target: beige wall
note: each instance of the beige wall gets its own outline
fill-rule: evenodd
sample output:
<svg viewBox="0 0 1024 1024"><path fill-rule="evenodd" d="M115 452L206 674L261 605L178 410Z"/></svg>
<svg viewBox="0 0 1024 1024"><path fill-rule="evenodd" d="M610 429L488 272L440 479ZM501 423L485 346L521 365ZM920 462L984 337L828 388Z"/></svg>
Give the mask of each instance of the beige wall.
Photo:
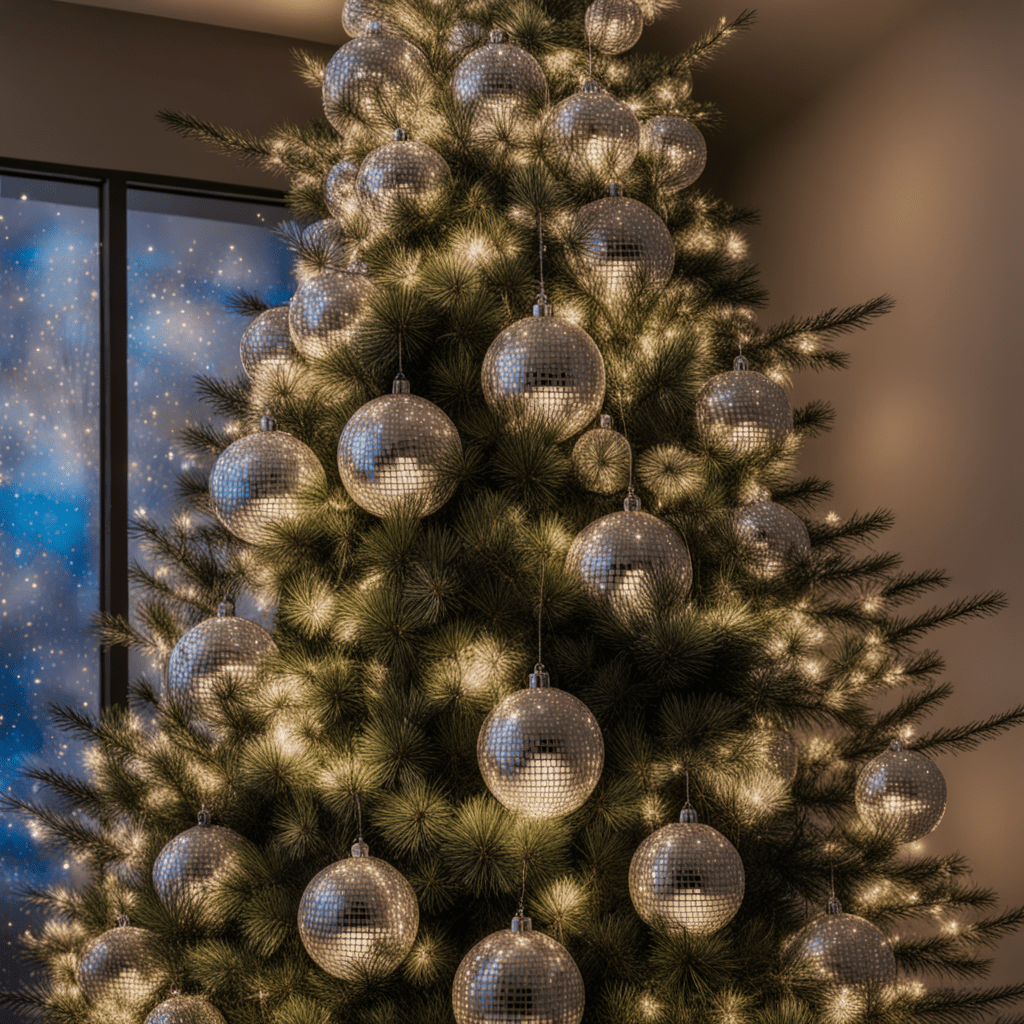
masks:
<svg viewBox="0 0 1024 1024"><path fill-rule="evenodd" d="M761 208L764 223L749 236L773 299L765 322L891 292L900 305L882 324L847 341L855 359L849 373L799 380L794 400L828 397L839 411L835 432L809 445L803 468L835 481L835 508L842 514L883 505L897 512L897 525L882 546L903 552L909 568L943 566L953 577L952 595L998 588L1008 592L1013 605L999 619L958 625L937 636L958 695L934 721L947 725L992 714L1021 699L1020 663L1022 622L1020 360L1021 233L1018 44L1023 10L1019 2L921 2L764 0L760 28L735 43L717 71L697 75L698 96L720 99L740 129L711 137L708 182L733 201ZM290 73L289 39L41 0L0 0L5 47L0 69L0 155L272 186L280 182L168 134L151 117L167 106L254 131L286 119L300 120L318 111L318 97ZM951 792L947 817L926 846L932 850L959 849L974 862L976 884L998 888L1004 903L1024 903L1022 776L1024 729L966 755L941 759ZM707 0L692 0L656 41L678 50L722 11ZM1024 944L1018 937L1000 946L993 981L1019 981ZM805 51L812 84L795 82L793 68Z"/></svg>

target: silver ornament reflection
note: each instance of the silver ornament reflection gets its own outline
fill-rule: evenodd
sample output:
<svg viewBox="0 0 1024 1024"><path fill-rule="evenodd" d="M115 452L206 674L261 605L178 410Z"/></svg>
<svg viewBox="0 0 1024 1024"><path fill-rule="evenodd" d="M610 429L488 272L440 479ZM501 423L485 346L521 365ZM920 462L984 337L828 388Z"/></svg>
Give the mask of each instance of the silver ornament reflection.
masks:
<svg viewBox="0 0 1024 1024"><path fill-rule="evenodd" d="M279 652L271 635L256 623L234 615L234 603L227 601L220 604L217 617L205 620L189 630L175 644L168 661L165 685L165 698L169 703L181 708L191 720L207 723L216 716L218 694L235 689L249 695L258 683L265 660Z"/></svg>
<svg viewBox="0 0 1024 1024"><path fill-rule="evenodd" d="M931 833L941 821L946 807L947 791L945 780L937 765L922 754L906 749L900 741L892 741L890 748L867 763L858 776L855 796L858 812L863 819L875 826L894 832L900 842L913 842Z"/></svg>
<svg viewBox="0 0 1024 1024"><path fill-rule="evenodd" d="M511 929L492 933L469 950L456 972L452 993L453 1010L457 1024L579 1024L583 1014L585 997L582 976L568 951L550 936L532 930L532 919L520 916L513 920Z"/></svg>
<svg viewBox="0 0 1024 1024"><path fill-rule="evenodd" d="M210 900L217 886L231 872L237 869L240 855L247 845L245 838L230 829L210 824L210 812L202 811L199 815L199 824L177 835L166 844L154 862L153 885L160 900L166 906L187 908L194 912L198 920L210 926L223 925L227 916Z"/></svg>
<svg viewBox="0 0 1024 1024"><path fill-rule="evenodd" d="M705 441L720 445L738 454L753 453L783 442L792 433L792 410L784 389L766 376L748 369L746 360L741 356L734 361L734 370L711 377L700 389L696 398L696 423L698 432Z"/></svg>
<svg viewBox="0 0 1024 1024"><path fill-rule="evenodd" d="M733 514L733 528L744 555L755 573L765 578L773 577L784 571L791 563L807 557L812 549L806 525L795 513L767 499L761 499L740 508Z"/></svg>
<svg viewBox="0 0 1024 1024"><path fill-rule="evenodd" d="M361 209L374 224L380 226L397 213L403 213L405 206L410 204L420 212L425 211L440 198L451 179L450 169L442 157L431 148L419 142L406 140L405 132L400 129L395 132L395 140L370 152L361 164L356 184L356 191Z"/></svg>
<svg viewBox="0 0 1024 1024"><path fill-rule="evenodd" d="M269 309L260 314L252 320L243 333L240 344L240 358L244 371L251 379L259 366L265 363L287 364L296 360L298 352L292 341L289 326L289 306L281 306Z"/></svg>
<svg viewBox="0 0 1024 1024"><path fill-rule="evenodd" d="M658 116L644 122L640 128L640 151L651 158L660 166L662 173L658 183L666 190L678 190L693 184L700 176L706 166L707 150L703 135L689 120L677 116Z"/></svg>
<svg viewBox="0 0 1024 1024"><path fill-rule="evenodd" d="M345 347L352 341L368 309L368 300L376 288L362 267L358 265L346 271L325 270L304 281L293 295L289 305L289 323L292 340L299 352L307 357L322 358Z"/></svg>
<svg viewBox="0 0 1024 1024"><path fill-rule="evenodd" d="M618 54L630 49L639 40L643 27L643 12L636 0L596 0L587 8L585 16L585 30L587 38L594 49L607 54Z"/></svg>
<svg viewBox="0 0 1024 1024"><path fill-rule="evenodd" d="M623 301L642 285L651 288L663 287L670 280L675 264L674 242L666 225L653 211L639 201L622 196L618 185L613 185L609 196L587 204L575 215L573 234L580 246L571 255L574 270L588 288L605 301Z"/></svg>
<svg viewBox="0 0 1024 1024"><path fill-rule="evenodd" d="M566 569L580 580L586 593L594 599L608 603L615 612L621 615L643 610L656 594L664 597L663 589L667 586L675 591L675 600L680 601L688 595L692 580L692 566L687 546L675 530L660 519L641 511L639 499L632 494L625 501L626 510L608 515L591 523L576 537L567 554Z"/></svg>
<svg viewBox="0 0 1024 1024"><path fill-rule="evenodd" d="M445 47L451 55L458 55L480 45L485 33L483 27L476 23L460 19L455 24L451 30Z"/></svg>
<svg viewBox="0 0 1024 1024"><path fill-rule="evenodd" d="M407 880L387 862L371 856L365 843L360 841L352 846L352 857L337 862L320 871L308 884L301 899L298 915L299 935L309 955L323 970L338 978L353 979L362 971L390 972L405 958L414 943L419 923L419 910L415 895Z"/></svg>
<svg viewBox="0 0 1024 1024"><path fill-rule="evenodd" d="M813 978L841 987L860 989L868 986L893 984L896 979L895 957L889 941L877 927L859 916L843 913L838 901L832 900L827 913L818 916L797 933L792 940L795 957Z"/></svg>
<svg viewBox="0 0 1024 1024"><path fill-rule="evenodd" d="M145 1024L225 1024L225 1018L204 996L174 995L154 1008L145 1019Z"/></svg>
<svg viewBox="0 0 1024 1024"><path fill-rule="evenodd" d="M350 110L367 119L391 113L402 113L417 102L426 80L427 62L421 51L403 39L383 32L379 23L369 24L366 34L343 45L332 57L325 71L322 90L324 111L328 120L341 135L347 131L347 115Z"/></svg>
<svg viewBox="0 0 1024 1024"><path fill-rule="evenodd" d="M145 929L132 927L126 923L119 923L118 927L105 932L87 945L76 968L76 981L84 996L94 1004L105 1004L116 1009L135 1008L154 999L166 983L166 952L155 934Z"/></svg>
<svg viewBox="0 0 1024 1024"><path fill-rule="evenodd" d="M772 730L767 745L766 756L769 769L784 781L790 783L794 781L798 772L799 764L799 751L796 743L789 732L783 729L777 728Z"/></svg>
<svg viewBox="0 0 1024 1024"><path fill-rule="evenodd" d="M710 934L722 928L734 917L742 902L745 889L745 874L739 854L729 841L712 827L697 822L695 812L687 805L680 814L680 823L664 826L647 837L634 853L629 869L629 887L631 898L639 916L653 928L671 934Z"/></svg>
<svg viewBox="0 0 1024 1024"><path fill-rule="evenodd" d="M628 484L631 452L627 439L612 427L613 420L610 415L602 414L599 419L599 426L583 434L574 445L572 459L576 474L582 485L592 493L611 494L625 490Z"/></svg>
<svg viewBox="0 0 1024 1024"><path fill-rule="evenodd" d="M302 242L309 246L316 246L336 255L340 255L348 243L347 239L340 224L332 217L315 221L302 230Z"/></svg>
<svg viewBox="0 0 1024 1024"><path fill-rule="evenodd" d="M345 0L342 9L342 24L346 34L353 38L359 37L368 34L374 24L378 24L383 32L393 32L394 28L387 20L387 4L381 0Z"/></svg>
<svg viewBox="0 0 1024 1024"><path fill-rule="evenodd" d="M472 52L458 64L452 78L453 94L457 104L471 112L474 128L522 116L541 106L547 100L547 82L540 64L531 54L508 41L503 31L495 30L490 33L489 43Z"/></svg>
<svg viewBox="0 0 1024 1024"><path fill-rule="evenodd" d="M507 420L523 419L541 423L557 431L558 440L564 440L579 432L600 410L605 395L605 370L601 353L586 331L566 319L552 315L552 308L542 296L534 309L534 315L517 321L501 332L488 349L482 365L481 384L487 404Z"/></svg>
<svg viewBox="0 0 1024 1024"><path fill-rule="evenodd" d="M400 373L392 394L373 399L358 410L345 425L338 444L338 467L342 482L353 501L374 515L387 516L402 507L413 508L421 516L429 515L446 503L454 492L457 482L450 474L451 464L461 452L461 441L454 425L441 409L427 400L409 393L409 383Z"/></svg>
<svg viewBox="0 0 1024 1024"><path fill-rule="evenodd" d="M633 163L640 145L640 124L630 108L604 90L594 81L588 80L581 91L562 101L553 108L548 118L547 137L555 155L579 173L603 174L607 179L620 177Z"/></svg>
<svg viewBox="0 0 1024 1024"><path fill-rule="evenodd" d="M250 543L259 544L272 539L272 526L299 516L306 508L303 492L312 487L326 485L326 474L313 452L298 439L277 429L271 416L261 419L261 431L241 438L227 447L217 459L210 477L209 487L211 500L218 519L234 535Z"/></svg>
<svg viewBox="0 0 1024 1024"><path fill-rule="evenodd" d="M355 192L355 185L359 169L357 165L347 160L343 160L335 164L325 178L323 189L324 199L333 218L344 218L354 212Z"/></svg>
<svg viewBox="0 0 1024 1024"><path fill-rule="evenodd" d="M538 664L530 678L530 688L518 691L504 698L488 714L478 735L477 755L482 777L494 797L507 808L527 818L551 818L571 813L585 802L599 781L604 763L603 738L596 720L586 705L569 693L550 686L550 679L542 664Z"/></svg>

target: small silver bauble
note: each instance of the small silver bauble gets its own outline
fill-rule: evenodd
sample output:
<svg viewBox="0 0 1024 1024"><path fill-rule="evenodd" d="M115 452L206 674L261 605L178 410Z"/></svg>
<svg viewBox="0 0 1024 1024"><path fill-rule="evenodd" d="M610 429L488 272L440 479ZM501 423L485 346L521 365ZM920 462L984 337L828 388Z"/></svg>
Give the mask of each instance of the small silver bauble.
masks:
<svg viewBox="0 0 1024 1024"><path fill-rule="evenodd" d="M505 33L495 30L490 33L489 43L475 50L462 60L456 68L451 81L456 104L471 111L474 126L504 121L527 113L533 108L539 108L547 99L547 82L540 64L531 54L508 41Z"/></svg>
<svg viewBox="0 0 1024 1024"><path fill-rule="evenodd" d="M585 995L582 977L570 954L559 942L545 934L533 931L531 919L520 915L512 920L511 929L493 933L472 947L463 959L456 973L452 993L453 1010L457 1024L579 1024L583 1014Z"/></svg>
<svg viewBox="0 0 1024 1024"><path fill-rule="evenodd" d="M856 803L859 815L872 825L894 832L900 842L913 842L931 833L942 819L946 807L947 789L943 775L935 763L920 753L906 749L900 741L894 739L889 749L868 762L859 773L856 788Z"/></svg>
<svg viewBox="0 0 1024 1024"><path fill-rule="evenodd" d="M739 356L734 360L734 370L711 377L701 388L696 397L696 424L702 439L723 446L738 454L753 453L783 442L792 432L792 410L784 389L765 375L749 370L746 358Z"/></svg>
<svg viewBox="0 0 1024 1024"><path fill-rule="evenodd" d="M289 328L289 306L281 306L269 309L260 314L252 320L243 333L240 344L240 358L245 373L251 378L260 365L274 363L283 364L293 362L297 358L298 352L292 341Z"/></svg>
<svg viewBox="0 0 1024 1024"><path fill-rule="evenodd" d="M893 984L896 979L895 957L889 941L877 927L859 916L843 913L839 902L833 898L829 903L827 912L815 918L795 935L792 948L797 959L813 978L835 985L854 989Z"/></svg>
<svg viewBox="0 0 1024 1024"><path fill-rule="evenodd" d="M129 926L126 918L119 917L117 927L105 932L87 945L76 968L76 981L84 996L93 1004L106 1004L112 1008L135 1008L154 999L166 983L166 967L165 952L157 937L150 931Z"/></svg>
<svg viewBox="0 0 1024 1024"><path fill-rule="evenodd" d="M346 490L355 502L374 515L385 517L403 507L413 509L421 516L429 515L446 503L454 492L457 483L448 466L461 452L461 442L457 429L441 409L424 398L411 394L408 380L400 373L393 384L393 393L372 400L361 407L347 422L339 439L338 458L339 473Z"/></svg>
<svg viewBox="0 0 1024 1024"><path fill-rule="evenodd" d="M587 333L570 321L554 315L544 296L540 296L532 316L515 322L499 334L485 354L481 374L482 389L488 405L509 420L523 418L555 429L559 440L567 439L580 431L600 410L605 395L605 369L600 351Z"/></svg>
<svg viewBox="0 0 1024 1024"><path fill-rule="evenodd" d="M456 22L449 35L446 45L448 52L454 55L459 55L472 48L478 47L483 39L485 33L483 28L477 23L461 19Z"/></svg>
<svg viewBox="0 0 1024 1024"><path fill-rule="evenodd" d="M766 753L768 765L771 771L785 782L790 783L795 780L799 766L799 751L796 743L789 732L783 729L774 728L769 736Z"/></svg>
<svg viewBox="0 0 1024 1024"><path fill-rule="evenodd" d="M153 1009L145 1019L145 1024L225 1024L225 1018L204 996L174 995Z"/></svg>
<svg viewBox="0 0 1024 1024"><path fill-rule="evenodd" d="M415 102L425 80L427 65L425 57L416 47L397 36L384 33L379 23L369 24L366 34L343 45L332 57L325 71L322 90L325 115L338 132L344 134L347 128L346 115L351 112L370 119L383 113L401 110L408 104Z"/></svg>
<svg viewBox="0 0 1024 1024"><path fill-rule="evenodd" d="M232 533L243 540L257 544L272 540L272 526L299 516L306 508L302 493L312 486L326 486L326 474L314 453L298 439L277 429L272 416L262 418L260 432L248 435L232 443L218 457L210 477L209 487L211 500L218 519Z"/></svg>
<svg viewBox="0 0 1024 1024"><path fill-rule="evenodd" d="M338 978L353 979L365 970L384 973L393 970L406 956L414 943L419 923L419 908L414 892L406 879L391 864L370 855L368 846L360 840L351 847L352 856L331 865L319 872L308 884L301 899L298 915L299 935L309 955L323 970Z"/></svg>
<svg viewBox="0 0 1024 1024"><path fill-rule="evenodd" d="M153 883L158 897L165 906L186 908L194 912L198 920L210 925L221 925L226 919L211 900L217 884L238 866L240 855L247 845L245 838L230 829L210 824L210 813L204 810L199 813L199 824L177 835L166 844L154 862Z"/></svg>
<svg viewBox="0 0 1024 1024"><path fill-rule="evenodd" d="M653 928L672 934L710 934L725 926L734 916L742 903L745 887L744 868L739 854L729 841L712 827L698 823L696 813L687 805L680 814L680 822L662 827L647 837L635 852L630 865L629 880L630 895L639 916Z"/></svg>
<svg viewBox="0 0 1024 1024"><path fill-rule="evenodd" d="M675 116L657 116L643 123L640 129L640 150L659 164L663 172L659 184L667 190L678 190L689 186L697 180L705 168L707 153L706 143L700 131L686 118Z"/></svg>
<svg viewBox="0 0 1024 1024"><path fill-rule="evenodd" d="M791 511L767 499L761 499L739 508L733 515L733 525L737 539L753 571L766 579L777 575L793 562L807 557L812 549L807 528L801 519Z"/></svg>
<svg viewBox="0 0 1024 1024"><path fill-rule="evenodd" d="M378 24L383 32L392 32L392 26L388 23L386 9L387 5L381 0L345 0L342 9L342 23L344 30L350 37L355 38L366 35L374 24Z"/></svg>
<svg viewBox="0 0 1024 1024"><path fill-rule="evenodd" d="M332 217L315 221L302 230L302 240L305 245L312 246L317 246L330 252L339 253L348 242L339 222Z"/></svg>
<svg viewBox="0 0 1024 1024"><path fill-rule="evenodd" d="M550 686L550 678L543 665L538 663L530 677L530 688L518 691L502 699L486 717L478 736L477 755L482 777L493 795L507 808L527 818L551 818L571 813L585 802L599 781L604 761L603 739L597 721L586 705L569 693Z"/></svg>
<svg viewBox="0 0 1024 1024"><path fill-rule="evenodd" d="M689 592L692 580L691 560L686 544L673 528L656 517L641 511L639 498L631 492L624 503L624 511L608 515L591 523L576 537L567 554L566 569L580 580L586 593L593 598L607 603L620 615L641 610L655 595L666 596L662 591L667 586L675 591L675 600L682 600Z"/></svg>
<svg viewBox="0 0 1024 1024"><path fill-rule="evenodd" d="M648 207L636 200L622 196L620 187L613 184L608 197L587 204L577 212L573 233L580 247L572 256L576 273L595 294L607 300L622 301L640 286L661 287L670 280L674 268L675 251L672 237L664 222Z"/></svg>
<svg viewBox="0 0 1024 1024"><path fill-rule="evenodd" d="M625 437L612 427L612 416L602 413L598 427L588 431L580 437L573 448L572 459L576 474L583 486L591 492L602 494L612 494L626 489L628 483L631 452L629 444Z"/></svg>
<svg viewBox="0 0 1024 1024"><path fill-rule="evenodd" d="M581 91L565 99L553 108L549 117L547 135L555 155L578 172L602 174L607 178L617 178L628 169L636 157L640 142L640 125L632 111L626 104L616 99L592 80L588 80Z"/></svg>
<svg viewBox="0 0 1024 1024"><path fill-rule="evenodd" d="M343 160L334 165L326 177L323 189L324 200L333 218L344 218L353 212L353 203L355 199L355 186L359 169L357 165L347 160Z"/></svg>
<svg viewBox="0 0 1024 1024"><path fill-rule="evenodd" d="M292 340L299 352L308 357L322 358L347 346L353 338L367 311L367 301L376 288L359 264L345 271L324 270L303 282L292 297L289 306L289 323Z"/></svg>
<svg viewBox="0 0 1024 1024"><path fill-rule="evenodd" d="M207 619L187 631L178 641L172 651L167 666L165 696L168 702L183 709L191 719L206 723L215 715L218 692L227 687L236 687L250 692L258 682L263 662L279 650L270 634L256 623L236 616L233 602L226 601L219 604L217 617Z"/></svg>
<svg viewBox="0 0 1024 1024"><path fill-rule="evenodd" d="M395 131L394 141L371 151L362 162L357 179L356 190L360 207L373 223L380 225L409 205L422 212L438 201L451 179L450 169L442 157L431 148L419 142L407 140L405 131L399 129Z"/></svg>
<svg viewBox="0 0 1024 1024"><path fill-rule="evenodd" d="M636 0L596 0L587 8L585 16L585 30L587 38L594 49L606 54L618 54L630 49L639 40L643 27L643 12Z"/></svg>

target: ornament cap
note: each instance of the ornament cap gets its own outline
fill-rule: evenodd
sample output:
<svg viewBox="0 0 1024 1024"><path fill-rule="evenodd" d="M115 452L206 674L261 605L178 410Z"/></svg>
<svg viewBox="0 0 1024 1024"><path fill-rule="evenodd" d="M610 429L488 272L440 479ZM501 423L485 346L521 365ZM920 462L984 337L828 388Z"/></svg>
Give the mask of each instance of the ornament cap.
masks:
<svg viewBox="0 0 1024 1024"><path fill-rule="evenodd" d="M394 141L407 141L407 134L405 130L401 128L396 128L394 134Z"/></svg>
<svg viewBox="0 0 1024 1024"><path fill-rule="evenodd" d="M745 371L749 369L749 365L747 359L742 354L738 354L734 360L733 365L733 369L737 371Z"/></svg>
<svg viewBox="0 0 1024 1024"><path fill-rule="evenodd" d="M681 809L679 817L680 823L697 823L698 821L697 811L688 804Z"/></svg>
<svg viewBox="0 0 1024 1024"><path fill-rule="evenodd" d="M489 34L489 42L492 44L502 44L508 42L508 36L502 29L492 29Z"/></svg>
<svg viewBox="0 0 1024 1024"><path fill-rule="evenodd" d="M275 418L268 413L260 419L260 430L263 432L272 432L277 430L277 426Z"/></svg>
<svg viewBox="0 0 1024 1024"><path fill-rule="evenodd" d="M411 394L411 386L410 382L403 373L399 372L394 379L392 386L392 394Z"/></svg>
<svg viewBox="0 0 1024 1024"><path fill-rule="evenodd" d="M525 916L520 913L513 918L510 926L513 933L521 933L532 932L532 918Z"/></svg>
<svg viewBox="0 0 1024 1024"><path fill-rule="evenodd" d="M833 893L828 902L826 909L826 913L830 915L842 914L842 907L841 903Z"/></svg>
<svg viewBox="0 0 1024 1024"><path fill-rule="evenodd" d="M552 304L548 302L547 298L544 294L538 295L538 301L533 307L533 317L549 317L553 316L553 308Z"/></svg>
<svg viewBox="0 0 1024 1024"><path fill-rule="evenodd" d="M355 858L362 857L370 857L369 846L362 839L358 839L351 847L351 856Z"/></svg>
<svg viewBox="0 0 1024 1024"><path fill-rule="evenodd" d="M609 183L608 188L608 195L611 197L622 197L623 193L622 186L617 183Z"/></svg>
<svg viewBox="0 0 1024 1024"><path fill-rule="evenodd" d="M210 812L206 808L202 808L198 813L197 818L198 825L202 827L206 827L210 825L212 820Z"/></svg>
<svg viewBox="0 0 1024 1024"><path fill-rule="evenodd" d="M640 512L642 508L641 498L634 493L632 486L623 502L624 511L629 512Z"/></svg>
<svg viewBox="0 0 1024 1024"><path fill-rule="evenodd" d="M529 676L529 686L531 689L550 688L550 676L543 663L538 662L535 666L533 672Z"/></svg>
<svg viewBox="0 0 1024 1024"><path fill-rule="evenodd" d="M235 614L235 602L229 598L224 598L226 599L219 603L217 609L217 618L233 617Z"/></svg>
<svg viewBox="0 0 1024 1024"><path fill-rule="evenodd" d="M889 750L898 752L905 749L904 743L898 738L894 738L889 745Z"/></svg>
<svg viewBox="0 0 1024 1024"><path fill-rule="evenodd" d="M613 417L609 414L603 413L599 416L598 427L601 429L613 429Z"/></svg>
<svg viewBox="0 0 1024 1024"><path fill-rule="evenodd" d="M365 35L368 36L378 36L384 34L384 25L379 21L372 21L366 26Z"/></svg>
<svg viewBox="0 0 1024 1024"><path fill-rule="evenodd" d="M597 82L592 79L589 79L584 83L582 91L585 93L599 93L604 91L602 87Z"/></svg>
<svg viewBox="0 0 1024 1024"><path fill-rule="evenodd" d="M130 927L130 917L124 913L118 913L115 918L115 926L118 928Z"/></svg>

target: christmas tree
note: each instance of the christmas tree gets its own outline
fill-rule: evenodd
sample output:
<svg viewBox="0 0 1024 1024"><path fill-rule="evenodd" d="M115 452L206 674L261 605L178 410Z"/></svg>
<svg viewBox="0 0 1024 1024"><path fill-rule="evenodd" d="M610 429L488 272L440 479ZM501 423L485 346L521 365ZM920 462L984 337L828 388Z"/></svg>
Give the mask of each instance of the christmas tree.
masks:
<svg viewBox="0 0 1024 1024"><path fill-rule="evenodd" d="M888 310L887 298L767 327L757 324L762 293L739 234L753 216L699 190L713 105L691 98L691 74L751 18L720 24L676 58L627 55L662 0L546 4L347 0L343 21L352 38L326 66L299 53L300 72L323 94L325 118L257 138L170 113L171 127L290 176L297 291L286 308L240 293L242 377L198 382L223 424L195 424L180 441L210 469L181 477L182 512L172 524L137 523L151 560L135 569L134 618L103 623L105 642L131 645L155 670L132 684L132 706L93 720L69 708L57 712L65 728L91 741L88 778L35 772L57 800L19 807L95 873L87 888L32 893L52 916L27 946L48 980L39 990L7 998L56 1022L579 1022L954 1022L990 1019L1024 990L973 988L986 967L978 952L1024 919L998 910L958 855L922 856L910 845L935 828L945 808L945 783L927 754L967 748L1024 719L1020 710L951 730L919 731L919 722L949 694L938 655L914 647L934 627L999 609L993 594L907 616L900 608L945 582L940 573L903 571L897 557L863 549L890 521L882 512L839 521L814 515L828 484L795 476L800 442L831 422L824 402L791 411L784 387L794 371L844 366L833 341ZM267 610L269 631L235 612L234 600Z"/></svg>

